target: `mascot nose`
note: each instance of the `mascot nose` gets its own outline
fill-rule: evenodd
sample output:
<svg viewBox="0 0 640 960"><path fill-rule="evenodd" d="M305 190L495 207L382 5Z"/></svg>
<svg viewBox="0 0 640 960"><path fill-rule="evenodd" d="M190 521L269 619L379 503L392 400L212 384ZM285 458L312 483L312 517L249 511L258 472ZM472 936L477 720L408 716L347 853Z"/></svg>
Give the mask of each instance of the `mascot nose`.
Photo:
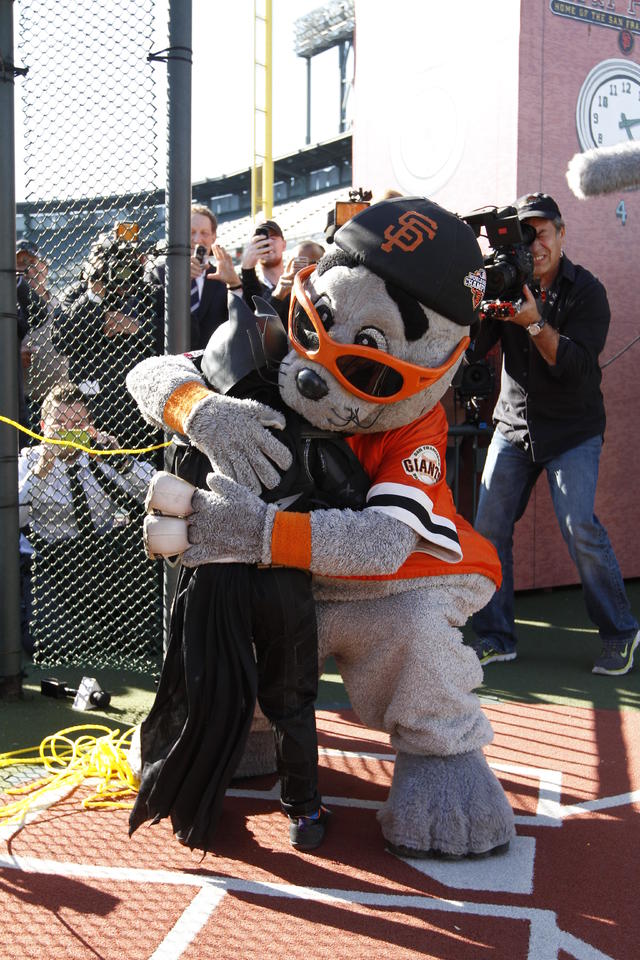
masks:
<svg viewBox="0 0 640 960"><path fill-rule="evenodd" d="M310 400L320 400L328 394L329 388L323 379L314 371L308 368L304 368L297 373L296 380L297 388L301 395Z"/></svg>

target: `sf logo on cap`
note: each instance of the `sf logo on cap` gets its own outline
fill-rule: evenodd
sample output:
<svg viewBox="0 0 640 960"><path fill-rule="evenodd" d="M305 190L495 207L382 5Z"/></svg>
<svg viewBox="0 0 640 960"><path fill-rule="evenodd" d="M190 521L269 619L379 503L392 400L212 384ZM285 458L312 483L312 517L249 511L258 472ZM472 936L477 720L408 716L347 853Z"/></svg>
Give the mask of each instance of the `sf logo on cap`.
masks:
<svg viewBox="0 0 640 960"><path fill-rule="evenodd" d="M385 242L381 244L381 249L386 252L390 252L395 245L405 252L410 252L417 248L426 237L430 240L434 240L438 227L437 223L427 216L416 211L407 211L398 218L398 224L389 225L384 232Z"/></svg>

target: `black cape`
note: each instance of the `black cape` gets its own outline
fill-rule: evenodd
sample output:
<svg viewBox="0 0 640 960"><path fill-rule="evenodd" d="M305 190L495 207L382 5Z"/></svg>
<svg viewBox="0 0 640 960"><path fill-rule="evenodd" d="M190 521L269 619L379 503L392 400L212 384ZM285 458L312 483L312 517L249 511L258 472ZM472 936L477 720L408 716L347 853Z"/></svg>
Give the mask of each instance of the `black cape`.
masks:
<svg viewBox="0 0 640 960"><path fill-rule="evenodd" d="M253 716L257 690L257 672L251 641L251 618L247 601L256 569L242 564L207 564L194 569L182 568L173 608L169 642L155 701L141 728L142 776L138 795L129 819L130 836L141 823L170 817L174 833L181 842L192 848L211 850L225 792L243 752Z"/></svg>

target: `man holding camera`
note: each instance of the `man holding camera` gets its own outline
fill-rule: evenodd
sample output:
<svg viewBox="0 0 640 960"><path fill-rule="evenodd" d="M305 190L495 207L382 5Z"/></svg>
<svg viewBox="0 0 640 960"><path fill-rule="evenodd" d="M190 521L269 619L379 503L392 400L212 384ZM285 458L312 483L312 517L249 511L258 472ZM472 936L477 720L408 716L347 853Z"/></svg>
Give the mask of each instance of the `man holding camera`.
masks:
<svg viewBox="0 0 640 960"><path fill-rule="evenodd" d="M252 310L255 308L251 297L258 295L266 299L282 299L289 291L279 284L285 269L283 258L286 245L282 230L274 220L266 220L255 228L254 234L243 250L241 262L241 279L243 286L245 300Z"/></svg>
<svg viewBox="0 0 640 960"><path fill-rule="evenodd" d="M217 218L205 204L191 204L191 247L190 270L191 282L190 305L190 330L189 349L194 350L204 349L213 331L228 319L227 290L235 290L238 294L242 294L242 285L233 265L232 258L223 247L217 244ZM166 260L161 256L152 263L145 273L145 278L153 292L156 310L160 323L164 321L164 291ZM211 257L215 258L215 265L210 262Z"/></svg>
<svg viewBox="0 0 640 960"><path fill-rule="evenodd" d="M67 357L69 364L69 377L83 389L97 427L111 434L117 434L127 447L142 446L149 442L149 427L143 420L124 383L128 370L145 357L158 354L162 349L162 331L156 322L149 290L144 283L140 249L137 240L137 225L120 223L112 230L99 235L92 244L82 270L82 280L74 295L74 299L65 303L62 313L54 319L52 338L54 346Z"/></svg>
<svg viewBox="0 0 640 960"><path fill-rule="evenodd" d="M593 673L618 676L627 673L633 666L634 651L640 642L639 624L631 612L618 564L606 531L593 512L605 417L598 358L604 346L611 316L604 287L588 270L571 262L562 251L566 228L555 200L544 193L526 195L516 202L518 217L536 230L531 246L534 276L541 288L539 301L525 284L521 304L508 316L487 313L473 346L473 359L481 358L500 339L503 352L502 388L493 415L495 430L484 467L475 528L495 545L503 567L503 584L489 604L472 618L476 651L482 664L516 659L512 549L514 525L524 512L538 475L546 471L554 509L563 537L579 573L589 617L599 630L603 648L593 667Z"/></svg>
<svg viewBox="0 0 640 960"><path fill-rule="evenodd" d="M38 641L44 654L70 654L74 642L88 638L102 644L130 644L132 635L131 604L137 590L151 597L155 573L145 560L137 531L148 486L155 469L150 462L132 457L93 455L77 446L99 450L119 448L121 440L96 428L83 393L74 385L65 381L52 388L43 401L41 427L44 438L65 441L67 445L47 443L23 448L18 461L18 484L21 527L35 551L33 582L36 615L32 640ZM143 623L136 623L137 636L152 643L154 634L154 611L150 608Z"/></svg>

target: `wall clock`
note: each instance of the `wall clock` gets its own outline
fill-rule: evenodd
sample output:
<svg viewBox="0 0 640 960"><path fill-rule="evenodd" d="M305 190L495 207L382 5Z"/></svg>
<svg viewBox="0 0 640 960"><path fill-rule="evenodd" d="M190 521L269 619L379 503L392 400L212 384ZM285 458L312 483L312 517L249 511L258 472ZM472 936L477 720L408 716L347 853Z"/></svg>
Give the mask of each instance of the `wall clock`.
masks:
<svg viewBox="0 0 640 960"><path fill-rule="evenodd" d="M610 59L597 64L586 77L577 98L576 121L578 138L583 150L608 146L621 142L640 141L640 65L628 60Z"/></svg>

